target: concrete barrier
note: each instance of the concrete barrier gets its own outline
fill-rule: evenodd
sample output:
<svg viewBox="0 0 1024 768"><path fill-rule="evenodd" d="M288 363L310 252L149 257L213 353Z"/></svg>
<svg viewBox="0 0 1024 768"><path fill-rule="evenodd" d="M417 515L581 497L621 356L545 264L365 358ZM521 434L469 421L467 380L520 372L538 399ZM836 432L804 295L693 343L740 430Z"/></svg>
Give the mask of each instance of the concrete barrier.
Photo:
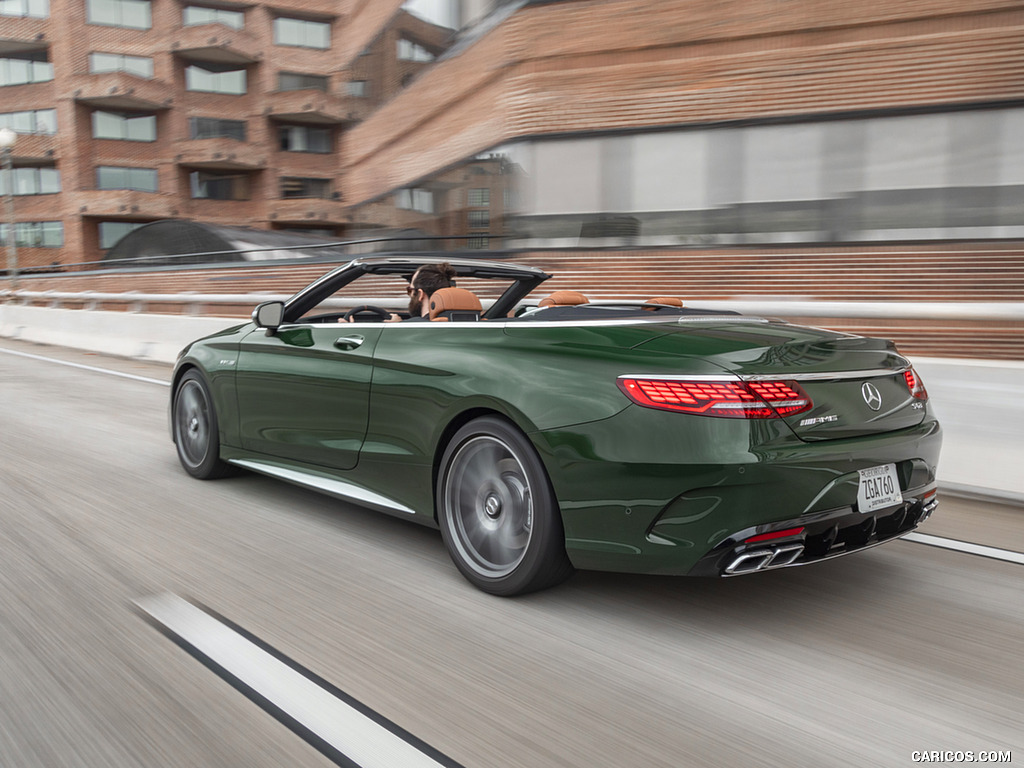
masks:
<svg viewBox="0 0 1024 768"><path fill-rule="evenodd" d="M1016 503L1024 503L1024 362L944 358L915 358L913 362L929 393L931 404L944 429L944 440L939 473L943 487L947 490L997 497Z"/></svg>
<svg viewBox="0 0 1024 768"><path fill-rule="evenodd" d="M939 474L945 490L972 493L1024 504L1024 362L931 358L915 358L914 363L928 389L933 406L945 429L945 438ZM121 312L72 310L22 306L0 303L0 336L144 360L173 363L182 347L192 340L238 324L238 319L217 318Z"/></svg>
<svg viewBox="0 0 1024 768"><path fill-rule="evenodd" d="M198 338L239 324L239 319L168 315L107 311L87 311L0 304L0 336L14 339L104 353L122 357L169 363L175 362L178 353L186 344Z"/></svg>

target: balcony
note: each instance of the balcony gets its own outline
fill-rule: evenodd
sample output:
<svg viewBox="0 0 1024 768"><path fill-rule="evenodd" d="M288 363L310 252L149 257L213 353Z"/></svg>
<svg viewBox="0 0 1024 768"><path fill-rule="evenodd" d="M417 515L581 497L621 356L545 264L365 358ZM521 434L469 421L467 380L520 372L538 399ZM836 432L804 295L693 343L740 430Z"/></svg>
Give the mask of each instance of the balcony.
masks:
<svg viewBox="0 0 1024 768"><path fill-rule="evenodd" d="M268 159L264 148L229 138L214 138L178 141L175 145L177 152L175 160L180 166L197 169L218 170L242 170L246 171L259 170L267 167Z"/></svg>
<svg viewBox="0 0 1024 768"><path fill-rule="evenodd" d="M268 220L278 224L342 224L346 222L347 205L338 200L334 200L315 198L299 198L271 200L267 202Z"/></svg>
<svg viewBox="0 0 1024 768"><path fill-rule="evenodd" d="M16 143L12 151L12 162L16 165L32 165L47 164L50 160L59 159L59 150L58 138L54 135L19 133Z"/></svg>
<svg viewBox="0 0 1024 768"><path fill-rule="evenodd" d="M233 65L248 65L260 61L263 55L255 39L243 31L231 29L219 24L204 24L181 28L176 31L171 43L171 49L174 54L189 61L209 62Z"/></svg>
<svg viewBox="0 0 1024 768"><path fill-rule="evenodd" d="M172 102L168 85L160 80L141 78L137 76L121 72L112 72L99 74L79 75L72 79L72 96L78 102L94 108L114 110L155 111L169 108Z"/></svg>
<svg viewBox="0 0 1024 768"><path fill-rule="evenodd" d="M87 190L73 193L73 202L79 215L90 217L149 220L163 218L172 218L180 215L178 199L172 195L126 190Z"/></svg>
<svg viewBox="0 0 1024 768"><path fill-rule="evenodd" d="M4 29L4 35L0 42L0 56L7 56L11 54L20 54L47 49L49 45L45 38L45 31L46 19L15 17L1 16Z"/></svg>
<svg viewBox="0 0 1024 768"><path fill-rule="evenodd" d="M349 112L348 100L337 95L311 89L290 91L277 91L266 94L267 106L263 112L274 121L284 122L329 125L341 124L355 119Z"/></svg>

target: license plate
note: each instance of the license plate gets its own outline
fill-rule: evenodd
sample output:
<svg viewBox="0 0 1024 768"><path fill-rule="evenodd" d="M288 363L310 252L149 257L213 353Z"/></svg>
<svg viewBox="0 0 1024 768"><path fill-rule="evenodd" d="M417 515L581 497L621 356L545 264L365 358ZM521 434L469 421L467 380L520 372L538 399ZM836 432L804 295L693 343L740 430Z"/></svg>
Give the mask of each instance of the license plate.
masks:
<svg viewBox="0 0 1024 768"><path fill-rule="evenodd" d="M897 505L903 501L896 472L895 464L888 464L859 470L858 508L861 513L868 513Z"/></svg>

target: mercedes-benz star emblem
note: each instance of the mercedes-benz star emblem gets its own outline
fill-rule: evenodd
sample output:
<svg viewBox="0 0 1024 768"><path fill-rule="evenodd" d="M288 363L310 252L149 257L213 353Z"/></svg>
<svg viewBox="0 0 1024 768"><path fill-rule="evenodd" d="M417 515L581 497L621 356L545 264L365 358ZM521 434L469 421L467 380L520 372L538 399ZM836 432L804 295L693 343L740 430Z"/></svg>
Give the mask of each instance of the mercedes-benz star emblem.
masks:
<svg viewBox="0 0 1024 768"><path fill-rule="evenodd" d="M869 382L865 382L862 386L861 390L862 396L865 402L873 411L877 411L881 408L882 402L881 394L875 386Z"/></svg>

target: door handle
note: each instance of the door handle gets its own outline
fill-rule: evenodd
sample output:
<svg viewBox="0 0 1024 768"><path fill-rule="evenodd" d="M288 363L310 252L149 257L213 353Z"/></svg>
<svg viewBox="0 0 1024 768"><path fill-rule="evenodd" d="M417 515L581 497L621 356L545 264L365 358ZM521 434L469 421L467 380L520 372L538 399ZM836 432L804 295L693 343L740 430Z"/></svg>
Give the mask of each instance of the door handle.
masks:
<svg viewBox="0 0 1024 768"><path fill-rule="evenodd" d="M360 335L352 335L350 336L344 336L339 338L334 342L334 346L343 350L352 350L358 348L366 339Z"/></svg>

